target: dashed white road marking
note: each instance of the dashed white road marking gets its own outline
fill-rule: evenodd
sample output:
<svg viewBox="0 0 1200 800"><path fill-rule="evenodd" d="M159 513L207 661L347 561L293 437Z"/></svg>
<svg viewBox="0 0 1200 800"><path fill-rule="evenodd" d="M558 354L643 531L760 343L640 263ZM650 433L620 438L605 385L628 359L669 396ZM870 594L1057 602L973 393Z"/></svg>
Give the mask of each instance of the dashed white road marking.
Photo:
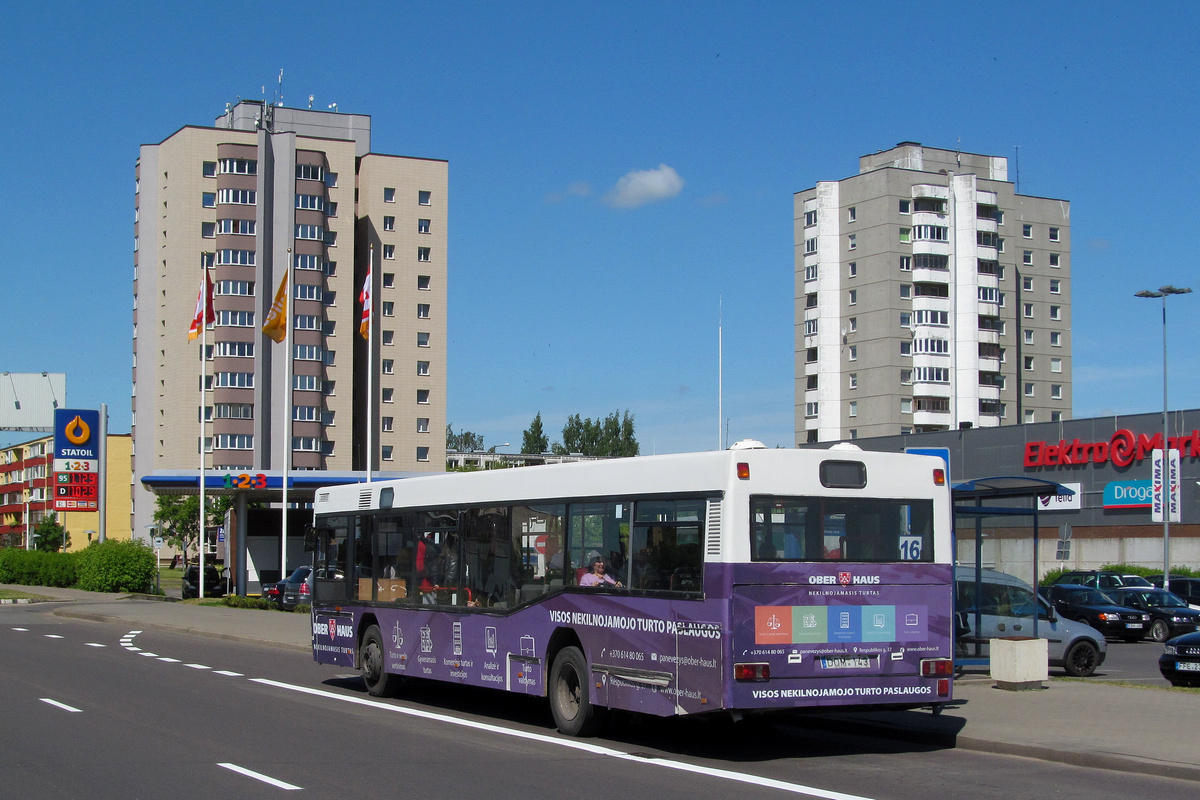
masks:
<svg viewBox="0 0 1200 800"><path fill-rule="evenodd" d="M82 710L48 698L40 698L41 701L66 711L74 713L82 713Z"/></svg>
<svg viewBox="0 0 1200 800"><path fill-rule="evenodd" d="M57 639L61 639L65 638L61 635L55 634L44 634L45 639L46 638Z"/></svg>
<svg viewBox="0 0 1200 800"><path fill-rule="evenodd" d="M85 643L85 646L101 648L108 647L105 644L92 642L87 642L89 643Z"/></svg>
<svg viewBox="0 0 1200 800"><path fill-rule="evenodd" d="M234 764L225 762L226 763L218 763L219 766L245 776L255 779L284 790L300 790L302 787L287 783L283 781L264 775Z"/></svg>
<svg viewBox="0 0 1200 800"><path fill-rule="evenodd" d="M244 677L243 673L234 672L225 670L215 670L214 674L233 677Z"/></svg>
<svg viewBox="0 0 1200 800"><path fill-rule="evenodd" d="M15 631L24 632L28 632L29 629L22 627L13 627L12 630Z"/></svg>
<svg viewBox="0 0 1200 800"><path fill-rule="evenodd" d="M206 665L196 663L193 663L184 665L190 668L200 670L211 670L212 668Z"/></svg>

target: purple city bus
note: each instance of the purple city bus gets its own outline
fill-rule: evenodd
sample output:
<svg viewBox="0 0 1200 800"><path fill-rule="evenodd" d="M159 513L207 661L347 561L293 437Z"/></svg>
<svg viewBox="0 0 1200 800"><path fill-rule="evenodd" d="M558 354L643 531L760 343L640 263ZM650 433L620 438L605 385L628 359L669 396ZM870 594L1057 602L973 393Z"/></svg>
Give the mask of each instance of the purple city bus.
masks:
<svg viewBox="0 0 1200 800"><path fill-rule="evenodd" d="M591 735L609 708L662 716L857 707L938 708L952 699L952 623L951 502L943 461L927 456L871 452L844 443L825 449L768 449L750 440L726 451L642 457L426 476L320 489L315 498L312 622L314 657L319 663L360 669L370 694L381 697L408 676L548 697L557 729L568 735Z"/></svg>

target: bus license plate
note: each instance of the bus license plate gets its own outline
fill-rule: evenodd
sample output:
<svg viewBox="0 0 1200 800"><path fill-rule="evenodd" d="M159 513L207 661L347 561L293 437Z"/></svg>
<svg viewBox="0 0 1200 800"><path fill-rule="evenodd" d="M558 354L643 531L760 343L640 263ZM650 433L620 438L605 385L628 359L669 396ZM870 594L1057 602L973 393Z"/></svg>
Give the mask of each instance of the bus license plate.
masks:
<svg viewBox="0 0 1200 800"><path fill-rule="evenodd" d="M871 664L870 659L866 658L823 658L821 660L823 669L865 669L870 668Z"/></svg>
<svg viewBox="0 0 1200 800"><path fill-rule="evenodd" d="M1200 671L1200 662L1190 662L1180 661L1176 663L1176 669L1180 671Z"/></svg>

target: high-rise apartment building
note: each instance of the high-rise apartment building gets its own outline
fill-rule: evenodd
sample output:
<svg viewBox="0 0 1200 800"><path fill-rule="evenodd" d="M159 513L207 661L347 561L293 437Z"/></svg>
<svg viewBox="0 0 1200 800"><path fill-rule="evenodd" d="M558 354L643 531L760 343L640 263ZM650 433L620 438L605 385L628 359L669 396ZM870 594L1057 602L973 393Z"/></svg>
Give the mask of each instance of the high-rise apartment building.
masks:
<svg viewBox="0 0 1200 800"><path fill-rule="evenodd" d="M797 444L903 433L1050 421L1071 417L1070 270L1069 202L1017 194L1009 178L1007 158L941 150L906 141L887 151L860 157L859 174L837 181L825 181L794 195L795 287L795 423Z"/></svg>
<svg viewBox="0 0 1200 800"><path fill-rule="evenodd" d="M445 462L448 163L444 160L371 153L371 117L239 101L209 127L186 126L158 144L142 145L136 168L133 355L134 531L139 537L151 523L155 500L139 481L156 470L197 470L202 446L206 466L218 471L313 470L361 470L368 467L367 440L373 442L370 469L389 471L443 471ZM287 347L268 338L261 332L277 292L291 270ZM188 332L206 270L213 280L215 319L201 339L189 341ZM359 333L362 310L359 297L373 256L374 354Z"/></svg>

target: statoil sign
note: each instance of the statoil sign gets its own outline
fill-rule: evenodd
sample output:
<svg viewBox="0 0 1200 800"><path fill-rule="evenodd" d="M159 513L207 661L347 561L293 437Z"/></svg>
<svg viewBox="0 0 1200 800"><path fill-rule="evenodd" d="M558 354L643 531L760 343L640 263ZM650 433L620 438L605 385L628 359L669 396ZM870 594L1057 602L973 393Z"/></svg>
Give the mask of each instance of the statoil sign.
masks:
<svg viewBox="0 0 1200 800"><path fill-rule="evenodd" d="M1104 487L1103 496L1103 508L1135 508L1150 507L1152 503L1154 494L1153 480L1129 480L1108 482Z"/></svg>

